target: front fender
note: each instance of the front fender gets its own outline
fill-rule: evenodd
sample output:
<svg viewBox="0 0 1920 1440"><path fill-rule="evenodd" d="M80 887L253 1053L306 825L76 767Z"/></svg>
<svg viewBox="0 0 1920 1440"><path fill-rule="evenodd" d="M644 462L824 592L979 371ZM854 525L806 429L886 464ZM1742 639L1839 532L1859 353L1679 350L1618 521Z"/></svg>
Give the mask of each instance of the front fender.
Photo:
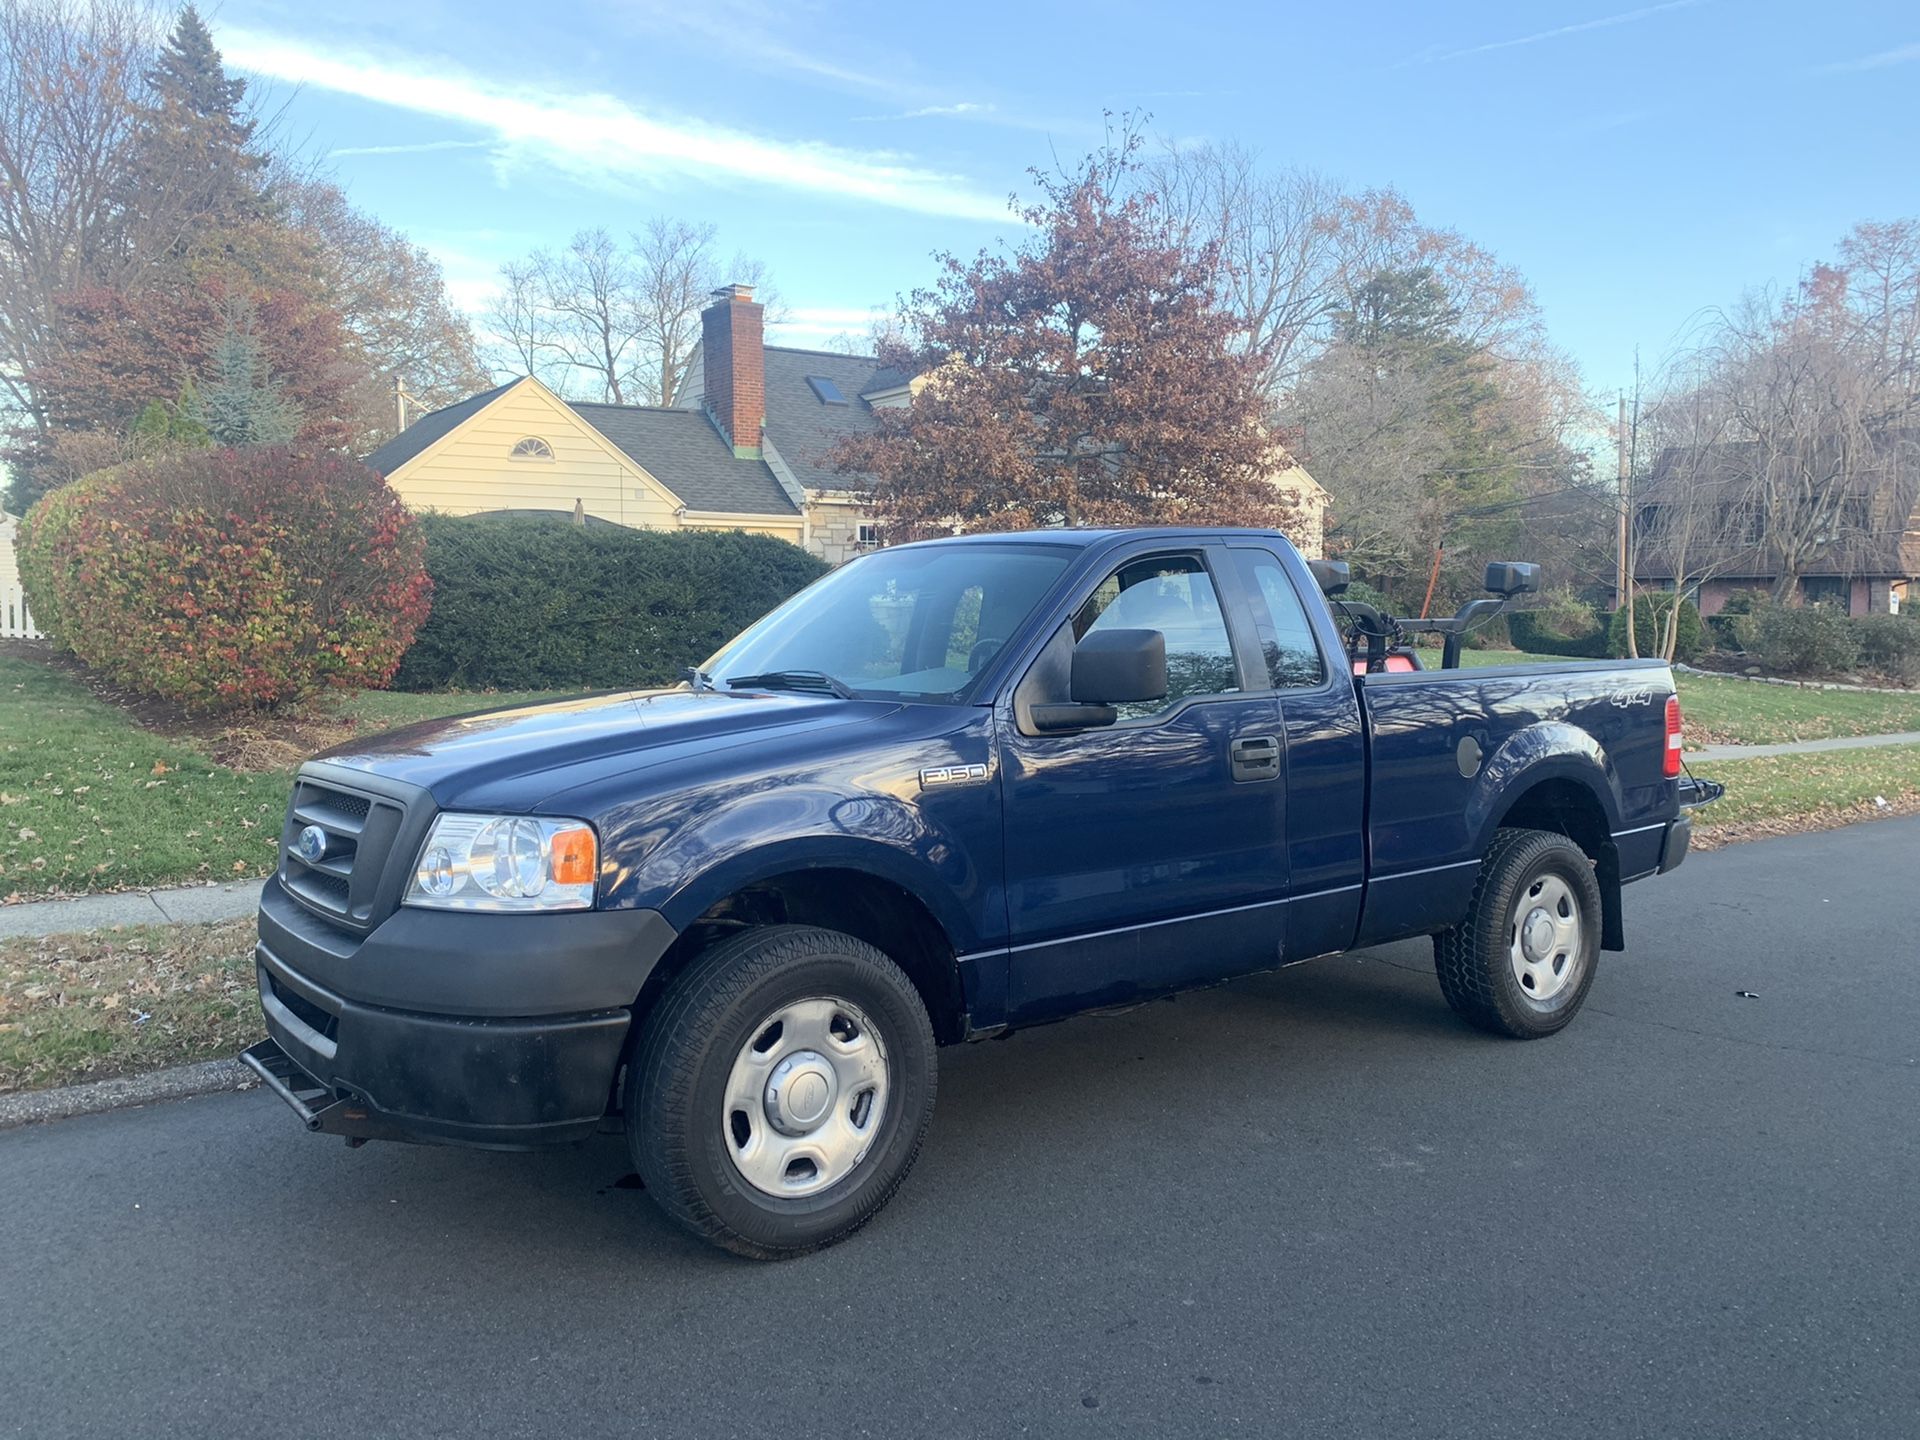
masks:
<svg viewBox="0 0 1920 1440"><path fill-rule="evenodd" d="M1579 727L1560 721L1541 721L1518 730L1499 747L1475 779L1466 808L1467 827L1475 854L1484 854L1499 824L1515 801L1540 782L1557 779L1573 780L1592 794L1604 810L1609 834L1621 828L1622 800L1620 783L1609 758L1595 739Z"/></svg>
<svg viewBox="0 0 1920 1440"><path fill-rule="evenodd" d="M927 907L960 953L979 948L982 934L973 913L992 907L994 885L970 847L931 816L925 806L886 791L850 794L820 786L791 785L713 795L674 822L656 812L648 835L633 837L634 864L619 869L608 896L609 904L657 909L680 931L722 899L761 880L796 870L843 869L866 873L904 889Z"/></svg>

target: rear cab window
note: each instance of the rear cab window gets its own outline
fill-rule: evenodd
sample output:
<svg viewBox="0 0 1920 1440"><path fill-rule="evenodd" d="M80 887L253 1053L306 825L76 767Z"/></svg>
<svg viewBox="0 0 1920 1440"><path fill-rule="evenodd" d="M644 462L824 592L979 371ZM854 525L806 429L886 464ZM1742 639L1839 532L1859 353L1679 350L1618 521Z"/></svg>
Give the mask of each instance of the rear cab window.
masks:
<svg viewBox="0 0 1920 1440"><path fill-rule="evenodd" d="M1313 688L1324 682L1327 672L1325 662L1304 605L1278 557L1266 549L1235 547L1231 553L1252 617L1268 681L1275 690Z"/></svg>

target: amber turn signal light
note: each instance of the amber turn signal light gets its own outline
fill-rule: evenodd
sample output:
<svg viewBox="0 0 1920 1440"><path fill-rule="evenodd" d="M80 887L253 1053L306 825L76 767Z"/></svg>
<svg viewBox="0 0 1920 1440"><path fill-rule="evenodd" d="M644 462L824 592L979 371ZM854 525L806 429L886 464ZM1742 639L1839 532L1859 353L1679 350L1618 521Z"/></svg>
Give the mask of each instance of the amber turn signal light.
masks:
<svg viewBox="0 0 1920 1440"><path fill-rule="evenodd" d="M551 871L554 882L567 885L590 885L595 881L597 848L594 832L585 826L556 832L551 839Z"/></svg>

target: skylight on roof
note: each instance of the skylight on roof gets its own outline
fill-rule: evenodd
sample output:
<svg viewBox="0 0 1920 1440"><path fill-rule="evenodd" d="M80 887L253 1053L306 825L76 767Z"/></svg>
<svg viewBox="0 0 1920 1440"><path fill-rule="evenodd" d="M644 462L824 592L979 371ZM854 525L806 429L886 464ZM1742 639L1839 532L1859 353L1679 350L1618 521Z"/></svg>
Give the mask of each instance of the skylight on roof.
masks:
<svg viewBox="0 0 1920 1440"><path fill-rule="evenodd" d="M833 379L819 376L808 376L807 381L822 404L833 406L847 406L849 403Z"/></svg>

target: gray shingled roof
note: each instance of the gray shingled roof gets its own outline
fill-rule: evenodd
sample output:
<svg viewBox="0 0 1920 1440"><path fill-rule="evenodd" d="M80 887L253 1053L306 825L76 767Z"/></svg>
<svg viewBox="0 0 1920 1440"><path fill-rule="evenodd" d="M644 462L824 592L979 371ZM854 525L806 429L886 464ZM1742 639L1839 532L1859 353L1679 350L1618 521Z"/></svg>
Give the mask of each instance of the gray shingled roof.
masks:
<svg viewBox="0 0 1920 1440"><path fill-rule="evenodd" d="M518 378L422 416L413 422L403 431L364 457L364 463L383 476L387 476L450 432L518 382Z"/></svg>
<svg viewBox="0 0 1920 1440"><path fill-rule="evenodd" d="M870 357L770 346L765 348L766 435L801 484L808 488L838 489L861 488L864 478L833 471L828 455L842 437L872 432L877 426L871 406L861 397L904 384L908 377ZM849 403L843 407L824 404L807 382L810 375L832 380Z"/></svg>
<svg viewBox="0 0 1920 1440"><path fill-rule="evenodd" d="M793 516L799 512L764 461L738 459L703 411L570 402L572 410L696 511Z"/></svg>

